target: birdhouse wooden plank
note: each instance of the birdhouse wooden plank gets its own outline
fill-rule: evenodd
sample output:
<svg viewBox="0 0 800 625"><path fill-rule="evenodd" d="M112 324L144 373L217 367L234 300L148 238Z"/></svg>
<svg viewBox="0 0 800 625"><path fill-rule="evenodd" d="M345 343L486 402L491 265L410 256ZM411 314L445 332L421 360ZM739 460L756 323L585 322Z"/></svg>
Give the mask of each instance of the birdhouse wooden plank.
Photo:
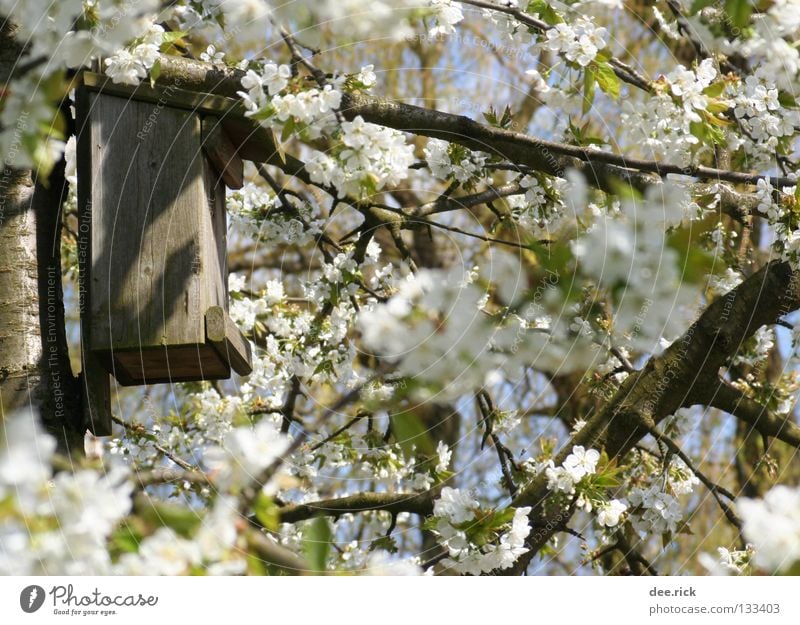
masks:
<svg viewBox="0 0 800 625"><path fill-rule="evenodd" d="M101 84L85 81L77 94L78 124L78 170L80 217L79 257L81 270L83 359L92 358L124 385L223 379L230 377L232 369L245 376L252 370L249 344L228 317L225 185L241 186L241 160L216 119L163 97L138 99L136 91L107 93Z"/></svg>

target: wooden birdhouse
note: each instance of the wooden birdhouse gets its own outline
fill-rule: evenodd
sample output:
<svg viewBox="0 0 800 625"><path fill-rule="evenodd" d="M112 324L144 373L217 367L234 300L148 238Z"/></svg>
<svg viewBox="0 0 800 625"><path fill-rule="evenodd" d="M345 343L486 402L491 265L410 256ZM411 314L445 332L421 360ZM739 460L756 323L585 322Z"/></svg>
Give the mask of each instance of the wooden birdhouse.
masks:
<svg viewBox="0 0 800 625"><path fill-rule="evenodd" d="M87 378L111 374L123 385L226 379L235 371L243 376L251 372L250 345L228 317L225 187L242 187L242 163L218 118L166 91L157 92L147 86L134 89L110 84L104 77L86 72L76 95L78 131L77 160L80 215L79 264L81 275L81 320L84 375L90 404L97 387Z"/></svg>

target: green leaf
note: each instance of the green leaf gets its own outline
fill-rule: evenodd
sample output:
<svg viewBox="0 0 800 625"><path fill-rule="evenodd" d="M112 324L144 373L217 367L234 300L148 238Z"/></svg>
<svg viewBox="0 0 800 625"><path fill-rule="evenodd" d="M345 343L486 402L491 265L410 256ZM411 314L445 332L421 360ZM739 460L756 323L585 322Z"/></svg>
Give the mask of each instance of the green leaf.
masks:
<svg viewBox="0 0 800 625"><path fill-rule="evenodd" d="M402 412L391 416L391 420L392 430L398 443L407 457L411 457L414 453L415 448L421 453L425 455L433 455L435 452L435 446L426 428L417 415L410 412Z"/></svg>
<svg viewBox="0 0 800 625"><path fill-rule="evenodd" d="M527 242L528 248L535 254L537 262L544 270L556 275L564 275L567 265L573 258L572 252L569 245L562 241L557 241L547 245L535 241Z"/></svg>
<svg viewBox="0 0 800 625"><path fill-rule="evenodd" d="M161 64L160 59L157 59L151 68L149 72L150 82L151 86L154 86L160 75L161 71Z"/></svg>
<svg viewBox="0 0 800 625"><path fill-rule="evenodd" d="M598 475L593 481L593 486L604 489L614 488L620 485L620 480L618 480L612 472L608 474Z"/></svg>
<svg viewBox="0 0 800 625"><path fill-rule="evenodd" d="M727 83L723 80L714 83L710 85L703 90L703 94L711 98L718 98L723 92Z"/></svg>
<svg viewBox="0 0 800 625"><path fill-rule="evenodd" d="M753 8L749 1L750 0L726 0L725 5L725 11L729 17L733 26L741 29L749 25L750 18Z"/></svg>
<svg viewBox="0 0 800 625"><path fill-rule="evenodd" d="M266 495L262 492L258 496L254 505L254 513L259 522L267 529L273 531L277 531L280 524L280 516L278 507L270 496Z"/></svg>
<svg viewBox="0 0 800 625"><path fill-rule="evenodd" d="M275 151L278 153L278 157L280 158L282 163L286 164L286 152L283 148L283 143L278 141L278 137L275 133L275 129L270 127L270 131L272 134L272 142L275 147Z"/></svg>
<svg viewBox="0 0 800 625"><path fill-rule="evenodd" d="M324 573L326 569L327 561L330 550L332 534L331 528L328 520L324 517L317 517L307 524L303 539L303 551L307 561L312 568L317 573Z"/></svg>
<svg viewBox="0 0 800 625"><path fill-rule="evenodd" d="M369 551L373 551L377 549L381 549L386 551L390 553L395 553L399 550L396 541L391 536L382 536L372 541L369 547Z"/></svg>
<svg viewBox="0 0 800 625"><path fill-rule="evenodd" d="M492 529L500 528L513 520L516 510L510 506L501 511L494 511L485 523L485 527Z"/></svg>
<svg viewBox="0 0 800 625"><path fill-rule="evenodd" d="M596 80L601 90L610 96L615 100L619 98L620 92L621 82L611 66L607 63L596 63Z"/></svg>
<svg viewBox="0 0 800 625"><path fill-rule="evenodd" d="M511 111L510 106L506 105L502 115L498 116L497 112L492 106L488 111L483 113L483 117L490 125L501 128L508 128L514 120Z"/></svg>
<svg viewBox="0 0 800 625"><path fill-rule="evenodd" d="M186 35L187 35L187 32L181 31L172 31L163 33L162 40L162 47L167 45L172 44L178 41Z"/></svg>
<svg viewBox="0 0 800 625"><path fill-rule="evenodd" d="M727 121L715 117L709 114L704 116L705 122L690 122L690 130L692 134L704 143L708 144L725 145L725 136L719 126L727 125Z"/></svg>
<svg viewBox="0 0 800 625"><path fill-rule="evenodd" d="M113 553L117 554L126 553L134 553L138 552L139 547L142 537L131 523L123 523L111 535L109 541L109 550Z"/></svg>
<svg viewBox="0 0 800 625"><path fill-rule="evenodd" d="M778 95L778 100L781 105L786 108L797 108L798 104L795 98L789 93L784 91L780 91Z"/></svg>
<svg viewBox="0 0 800 625"><path fill-rule="evenodd" d="M641 201L643 197L641 192L630 183L623 180L614 178L609 181L609 185L613 191L613 195L617 196L620 200Z"/></svg>
<svg viewBox="0 0 800 625"><path fill-rule="evenodd" d="M295 130L295 122L293 117L289 117L284 124L281 135L281 142L285 142L291 137Z"/></svg>
<svg viewBox="0 0 800 625"><path fill-rule="evenodd" d="M372 172L367 172L362 178L360 182L363 193L363 197L371 197L377 194L378 190L379 178Z"/></svg>
<svg viewBox="0 0 800 625"><path fill-rule="evenodd" d="M708 133L711 142L716 145L725 145L726 143L725 135L719 126L724 126L728 125L727 121L709 115L709 119L712 123L707 125Z"/></svg>
<svg viewBox="0 0 800 625"><path fill-rule="evenodd" d="M605 48L598 51L595 57L595 61L600 62L608 62L612 58L612 54L608 48Z"/></svg>
<svg viewBox="0 0 800 625"><path fill-rule="evenodd" d="M447 470L443 471L437 471L433 473L437 483L442 483L446 481L455 475L455 472ZM800 188L800 185L797 186Z"/></svg>
<svg viewBox="0 0 800 625"><path fill-rule="evenodd" d="M274 116L276 111L271 105L268 105L260 109L251 115L250 118L256 121L265 121L269 119ZM273 133L274 135L274 129L272 129Z"/></svg>
<svg viewBox="0 0 800 625"><path fill-rule="evenodd" d="M538 14L543 21L550 25L554 25L564 21L561 17L552 7L549 3L544 0L532 0L527 4L526 12L532 14Z"/></svg>
<svg viewBox="0 0 800 625"><path fill-rule="evenodd" d="M202 520L196 510L175 504L158 501L143 496L136 499L135 507L141 518L152 525L157 527L162 526L169 527L181 536L190 537Z"/></svg>
<svg viewBox="0 0 800 625"><path fill-rule="evenodd" d="M708 112L712 114L712 119L714 114L721 113L728 110L730 107L727 103L721 100L715 99L710 99L707 104L706 109ZM719 118L713 118L719 121L724 123L717 125L726 125L728 124L727 120L720 120Z"/></svg>
<svg viewBox="0 0 800 625"><path fill-rule="evenodd" d="M593 69L589 66L587 66L584 73L583 92L583 100L582 111L584 115L590 110L593 102L595 91L596 79L596 75Z"/></svg>

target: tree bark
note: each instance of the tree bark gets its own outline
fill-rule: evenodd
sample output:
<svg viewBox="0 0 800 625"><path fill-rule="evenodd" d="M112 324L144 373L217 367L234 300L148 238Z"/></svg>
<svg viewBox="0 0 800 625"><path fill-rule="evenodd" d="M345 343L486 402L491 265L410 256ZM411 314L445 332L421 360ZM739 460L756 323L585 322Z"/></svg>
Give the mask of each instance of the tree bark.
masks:
<svg viewBox="0 0 800 625"><path fill-rule="evenodd" d="M38 413L47 431L56 437L61 452L70 452L82 447L83 435L79 387L71 371L65 331L60 250L60 209L66 189L63 161L52 171L46 186L32 172L5 167L0 176L0 414L2 418L19 409L30 409ZM4 85L10 81L22 50L14 39L14 27L5 21L0 30L0 79ZM21 141L28 119L22 116L17 122L11 147L22 151ZM4 164L9 155L3 154Z"/></svg>
<svg viewBox="0 0 800 625"><path fill-rule="evenodd" d="M562 464L574 445L605 449L610 459L621 458L659 423L680 408L700 404L718 408L753 426L764 435L775 437L790 445L800 448L800 428L790 420L772 414L755 400L744 397L720 380L719 371L728 358L761 326L775 323L781 317L800 308L800 274L793 272L788 263L773 260L730 292L711 303L693 325L661 355L651 357L643 369L629 376L610 400L562 449L554 460L556 465ZM549 494L546 477L541 473L515 499L514 506L532 506L531 518L535 528L528 540L531 550L520 558L516 566L502 574L519 574L525 571L532 557L545 546L552 536L566 526L573 514L574 509L547 511L545 505Z"/></svg>

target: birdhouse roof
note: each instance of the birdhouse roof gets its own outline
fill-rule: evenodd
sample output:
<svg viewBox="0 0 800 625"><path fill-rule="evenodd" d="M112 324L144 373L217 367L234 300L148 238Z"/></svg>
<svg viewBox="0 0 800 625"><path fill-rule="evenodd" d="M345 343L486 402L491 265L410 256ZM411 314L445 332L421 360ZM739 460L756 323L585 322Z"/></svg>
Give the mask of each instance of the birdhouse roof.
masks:
<svg viewBox="0 0 800 625"><path fill-rule="evenodd" d="M237 98L187 89L174 85L142 83L137 86L122 84L115 84L109 77L87 70L78 74L78 85L92 91L120 97L138 100L169 107L190 110L197 113L216 116L240 158L251 161L278 164L285 168L286 164L284 156L276 147L271 131L244 116L245 109Z"/></svg>

